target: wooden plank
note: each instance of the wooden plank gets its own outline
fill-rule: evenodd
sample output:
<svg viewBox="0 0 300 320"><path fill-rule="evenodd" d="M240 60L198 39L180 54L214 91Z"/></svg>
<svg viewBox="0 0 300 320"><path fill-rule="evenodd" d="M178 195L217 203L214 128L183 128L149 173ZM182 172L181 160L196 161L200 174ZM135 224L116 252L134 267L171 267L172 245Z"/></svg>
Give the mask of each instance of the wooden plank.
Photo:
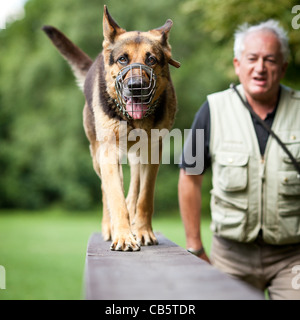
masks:
<svg viewBox="0 0 300 320"><path fill-rule="evenodd" d="M263 294L255 289L220 272L211 265L189 253L160 234L156 234L160 245L144 247L138 252L125 252L111 251L109 242L104 242L100 233L95 233L90 238L87 251L85 273L85 294L87 300L189 300L212 299L217 300L222 299L257 300L264 299Z"/></svg>

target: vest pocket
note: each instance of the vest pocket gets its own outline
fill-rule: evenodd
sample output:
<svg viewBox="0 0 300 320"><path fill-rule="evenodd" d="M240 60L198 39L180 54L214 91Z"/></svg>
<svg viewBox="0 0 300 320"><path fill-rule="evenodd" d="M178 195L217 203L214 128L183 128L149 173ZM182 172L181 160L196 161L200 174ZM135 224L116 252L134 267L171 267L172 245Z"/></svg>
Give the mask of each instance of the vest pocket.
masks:
<svg viewBox="0 0 300 320"><path fill-rule="evenodd" d="M218 184L221 189L226 192L232 192L245 190L247 186L248 180L248 173L247 166L249 158L249 155L245 154L226 152L220 152L216 154L216 161L218 164L217 168L218 172L216 173L218 178Z"/></svg>
<svg viewBox="0 0 300 320"><path fill-rule="evenodd" d="M291 131L287 132L283 132L279 133L279 136L291 153L298 163L300 164L300 131ZM291 160L287 154L285 153L283 149L281 149L281 156L283 163L283 170L295 170L294 166Z"/></svg>
<svg viewBox="0 0 300 320"><path fill-rule="evenodd" d="M278 172L279 188L278 211L281 216L291 216L300 215L300 180L297 176L298 174L291 160L285 152L281 149L281 155L283 163L282 170L287 170ZM281 132L279 135L282 139L286 146L292 154L298 163L300 164L300 130L295 130L293 131Z"/></svg>
<svg viewBox="0 0 300 320"><path fill-rule="evenodd" d="M212 231L221 236L231 239L239 241L243 241L246 235L245 230L247 219L248 199L239 197L228 197L227 195L219 193L213 190L211 192L212 195L211 200L211 208L212 220L211 227Z"/></svg>
<svg viewBox="0 0 300 320"><path fill-rule="evenodd" d="M278 222L280 225L280 231L281 235L279 237L280 239L284 239L286 243L294 243L299 242L300 238L300 179L297 178L297 171L287 171L278 173L279 181L278 210L279 217Z"/></svg>
<svg viewBox="0 0 300 320"><path fill-rule="evenodd" d="M213 175L214 175L214 187L211 193L211 208L212 220L211 229L217 234L226 238L241 241L245 240L245 230L247 221L248 201L248 197L245 191L247 189L248 181L248 169L249 155L244 153L230 152L225 152L224 151L216 153Z"/></svg>
<svg viewBox="0 0 300 320"><path fill-rule="evenodd" d="M285 172L278 172L279 182L279 189L278 210L280 215L300 215L300 179L298 179L296 171L289 171Z"/></svg>

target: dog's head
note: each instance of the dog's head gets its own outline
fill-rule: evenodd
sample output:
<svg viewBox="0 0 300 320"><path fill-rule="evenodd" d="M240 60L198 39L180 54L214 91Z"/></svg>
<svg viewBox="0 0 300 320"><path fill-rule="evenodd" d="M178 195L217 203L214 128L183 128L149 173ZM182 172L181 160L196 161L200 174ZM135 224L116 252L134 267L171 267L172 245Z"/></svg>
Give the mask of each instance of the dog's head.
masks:
<svg viewBox="0 0 300 320"><path fill-rule="evenodd" d="M149 114L170 81L169 64L179 69L180 63L172 59L171 54L171 48L168 42L169 34L173 22L169 19L162 27L145 32L136 31L128 32L120 27L118 25L110 15L105 5L104 9L103 26L103 33L104 37L103 46L103 52L105 69L106 75L107 91L110 96L117 101L119 106L127 117L134 119L141 119Z"/></svg>

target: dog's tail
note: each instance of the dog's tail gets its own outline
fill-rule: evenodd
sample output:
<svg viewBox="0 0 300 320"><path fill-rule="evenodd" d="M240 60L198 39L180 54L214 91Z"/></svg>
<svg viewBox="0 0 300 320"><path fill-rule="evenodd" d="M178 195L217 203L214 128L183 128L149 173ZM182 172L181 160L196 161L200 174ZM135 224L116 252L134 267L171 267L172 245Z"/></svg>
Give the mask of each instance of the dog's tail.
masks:
<svg viewBox="0 0 300 320"><path fill-rule="evenodd" d="M62 55L67 61L71 67L76 78L79 88L83 89L84 82L88 71L94 61L78 47L74 44L61 32L55 28L51 26L45 26L41 29L45 32Z"/></svg>

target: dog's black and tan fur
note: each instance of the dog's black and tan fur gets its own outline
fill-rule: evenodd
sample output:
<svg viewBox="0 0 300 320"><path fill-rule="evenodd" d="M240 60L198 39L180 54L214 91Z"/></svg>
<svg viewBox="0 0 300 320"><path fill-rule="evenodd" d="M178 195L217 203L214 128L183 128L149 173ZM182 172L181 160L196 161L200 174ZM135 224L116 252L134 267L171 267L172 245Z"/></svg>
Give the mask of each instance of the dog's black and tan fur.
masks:
<svg viewBox="0 0 300 320"><path fill-rule="evenodd" d="M139 250L141 245L148 245L157 244L151 223L154 205L154 190L159 164L146 164L131 164L131 178L127 198L125 199L123 187L122 168L119 162L119 145L120 137L119 124L121 120L127 121L127 136L132 129L140 128L145 130L150 138L150 130L154 128L159 129L165 128L169 130L173 124L176 111L176 98L169 71L169 63L177 68L181 65L171 58L171 50L168 40L169 32L172 26L172 21L168 20L162 27L146 32L127 32L118 26L109 14L105 5L103 21L103 33L104 37L103 50L94 62L58 30L47 25L43 29L63 56L70 64L80 86L84 91L86 101L83 114L85 132L90 143L90 147L94 168L102 181L103 209L102 233L105 240L112 240L111 250L134 251ZM120 111L115 102L117 97L115 87L116 76L123 67L133 63L138 63L151 66L157 77L157 83L155 95L153 101L158 100L158 104L153 114L143 119L128 118ZM101 158L107 150L107 145L111 141L111 151L115 155L116 163L101 163ZM104 128L111 132L111 138L106 136L106 148L100 141L99 134ZM148 139L149 159L151 155L150 139ZM128 141L127 145L128 149L136 142ZM133 155L128 154L129 163ZM161 144L159 149L161 154Z"/></svg>

